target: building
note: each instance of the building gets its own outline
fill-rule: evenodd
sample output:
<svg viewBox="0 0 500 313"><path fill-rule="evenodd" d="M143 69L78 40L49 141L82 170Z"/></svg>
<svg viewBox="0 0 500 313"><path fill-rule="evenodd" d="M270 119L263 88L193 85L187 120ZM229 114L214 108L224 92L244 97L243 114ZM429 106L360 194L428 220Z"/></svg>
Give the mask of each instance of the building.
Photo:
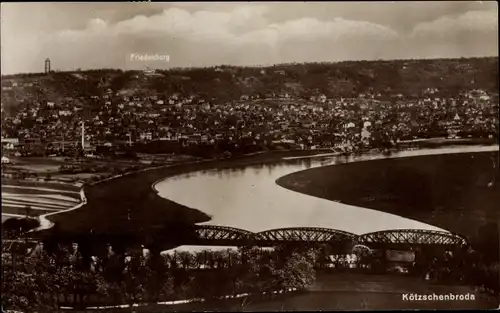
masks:
<svg viewBox="0 0 500 313"><path fill-rule="evenodd" d="M46 58L45 61L45 73L47 74L51 72L51 62L49 58Z"/></svg>
<svg viewBox="0 0 500 313"><path fill-rule="evenodd" d="M144 70L143 71L144 75L148 77L155 77L162 76L162 74L156 72L156 69L153 69L148 67Z"/></svg>
<svg viewBox="0 0 500 313"><path fill-rule="evenodd" d="M143 141L151 141L152 139L152 133L150 132L144 132L146 133L141 133L140 136L140 140Z"/></svg>
<svg viewBox="0 0 500 313"><path fill-rule="evenodd" d="M2 145L6 144L10 144L17 145L19 144L19 139L17 138L1 138L1 141Z"/></svg>
<svg viewBox="0 0 500 313"><path fill-rule="evenodd" d="M368 145L371 137L371 134L367 128L363 128L361 132L361 140L363 144Z"/></svg>

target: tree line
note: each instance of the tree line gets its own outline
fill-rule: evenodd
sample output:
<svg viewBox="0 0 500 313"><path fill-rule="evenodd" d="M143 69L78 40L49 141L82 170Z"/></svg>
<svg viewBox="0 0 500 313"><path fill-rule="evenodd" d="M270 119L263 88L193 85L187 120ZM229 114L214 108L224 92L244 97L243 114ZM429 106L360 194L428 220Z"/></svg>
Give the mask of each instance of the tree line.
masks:
<svg viewBox="0 0 500 313"><path fill-rule="evenodd" d="M328 247L280 246L270 249L243 247L237 249L170 252L166 254L141 249L127 250L119 246L108 247L104 246L96 247L74 245L37 246L28 251L26 245L3 243L2 259L2 304L3 308L23 311L52 312L66 305L80 310L90 306L131 305L135 303L145 304L188 299L203 299L207 302L227 305L224 298L244 294L257 295L262 299L272 298L275 292L287 290L305 290L315 282L317 273L325 270L344 271L358 271L364 273L386 273L394 265L377 256L369 249L361 251L351 251L357 256L353 262L347 262L346 255L332 254ZM482 255L469 250L458 250L452 253L439 251L417 252L415 262L408 267L408 274L442 283L460 283L478 287L480 291L498 295L498 264L485 262Z"/></svg>
<svg viewBox="0 0 500 313"><path fill-rule="evenodd" d="M300 251L283 249L265 250L253 247L215 251L207 250L194 253L184 251L171 254L147 253L138 250L130 253L115 252L111 249L91 258L87 259L82 249L69 246L59 248L51 252L39 247L33 249L27 257L25 249L7 248L8 244L4 244L2 256L3 277L2 282L2 307L5 309L42 312L53 312L64 306L83 308L90 306L115 305L202 298L208 301L215 301L221 297L242 294L260 294L264 292L270 297L274 291L291 289L303 289L312 284L316 278L315 263L315 255L313 250Z"/></svg>

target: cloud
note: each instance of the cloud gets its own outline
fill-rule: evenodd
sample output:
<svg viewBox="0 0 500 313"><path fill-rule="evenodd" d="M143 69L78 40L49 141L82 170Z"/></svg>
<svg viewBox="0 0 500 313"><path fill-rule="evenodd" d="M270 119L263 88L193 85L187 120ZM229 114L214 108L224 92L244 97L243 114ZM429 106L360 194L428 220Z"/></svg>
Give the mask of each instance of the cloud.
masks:
<svg viewBox="0 0 500 313"><path fill-rule="evenodd" d="M363 58L370 58L370 47L377 58L384 54L381 51L384 41L397 39L398 34L390 28L375 23L338 18L328 21L311 18L293 19L274 24L266 18L270 8L263 5L236 6L228 10L200 10L190 11L182 7L172 7L152 16L139 15L114 23L98 18L90 19L84 29L69 29L57 32L45 37L43 46L39 48L40 54L52 58L54 66L63 69L73 68L102 67L142 68L144 64L137 62L130 62L129 53L153 53L170 54L170 63L155 64L160 67L177 66L203 66L223 63L240 65L269 64L287 61L333 61L348 58L353 52L344 53L339 50L356 49Z"/></svg>
<svg viewBox="0 0 500 313"><path fill-rule="evenodd" d="M332 21L323 21L313 18L303 18L277 23L270 23L265 16L268 10L265 6L245 6L236 8L231 11L208 11L204 10L192 12L176 7L165 10L160 14L147 17L141 15L109 26L105 21L98 19L90 20L85 30L67 30L59 33L59 37L71 39L91 36L122 35L162 35L175 37L190 41L206 42L230 45L259 44L275 45L279 41L298 40L320 38L327 38L331 40L339 40L357 37L376 37L382 39L398 37L396 32L384 26L364 21L356 21L339 18Z"/></svg>
<svg viewBox="0 0 500 313"><path fill-rule="evenodd" d="M107 28L107 24L104 20L97 18L93 19L91 19L88 23L88 29L92 31L102 31L106 29Z"/></svg>
<svg viewBox="0 0 500 313"><path fill-rule="evenodd" d="M147 64L160 67L183 66L204 66L224 63L238 65L269 64L282 62L333 61L352 59L386 59L406 57L463 56L497 54L497 10L460 12L434 19L438 14L424 14L422 10L430 8L422 3L409 9L420 12L432 21L421 22L423 18L415 19L420 22L414 27L397 27L404 18L399 14L403 8L379 4L371 6L367 4L349 6L340 2L333 7L318 3L308 6L299 3L292 5L259 3L207 4L190 2L186 4L179 3L155 7L154 11L136 10L134 6L119 6L116 10L128 10L125 15L88 11L85 19L78 18L78 23L63 23L67 29L59 27L62 22L51 28L35 27L21 35L12 36L10 29L20 29L11 25L2 40L2 69L6 72L43 70L43 60L47 57L51 58L54 68L61 70L95 67L143 68L144 64L130 61L130 53L157 53L170 55L170 63ZM373 18L373 11L386 14L384 18Z"/></svg>
<svg viewBox="0 0 500 313"><path fill-rule="evenodd" d="M479 11L475 10L466 12L462 14L453 16L444 16L429 22L421 23L415 26L412 33L408 39L406 47L414 47L412 51L406 50L406 54L416 57L470 57L493 56L498 55L498 21L497 10L491 10Z"/></svg>
<svg viewBox="0 0 500 313"><path fill-rule="evenodd" d="M277 30L281 38L286 39L313 37L314 38L328 38L337 40L346 38L363 37L394 38L398 36L396 32L388 28L381 25L363 21L348 20L340 18L336 18L332 21L322 21L312 18L300 18L302 19L293 20L271 26Z"/></svg>
<svg viewBox="0 0 500 313"><path fill-rule="evenodd" d="M464 33L487 33L498 32L498 16L496 11L491 10L489 11L470 11L456 17L444 16L430 22L419 23L413 30L413 37L419 38L426 37L433 38L437 37L440 38L454 36L458 36Z"/></svg>

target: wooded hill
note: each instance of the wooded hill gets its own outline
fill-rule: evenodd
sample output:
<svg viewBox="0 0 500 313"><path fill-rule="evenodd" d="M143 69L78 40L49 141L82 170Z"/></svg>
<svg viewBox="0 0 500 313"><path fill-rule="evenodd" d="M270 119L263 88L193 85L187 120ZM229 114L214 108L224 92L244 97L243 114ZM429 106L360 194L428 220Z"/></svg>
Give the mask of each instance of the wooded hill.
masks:
<svg viewBox="0 0 500 313"><path fill-rule="evenodd" d="M153 76L141 71L125 71L109 69L67 72L53 72L48 75L39 73L2 76L2 102L5 108L14 106L21 101L60 101L66 97L84 101L92 96L99 96L110 90L114 93L134 95L169 95L176 93L192 95L209 100L227 101L240 99L241 95L258 95L262 98L287 93L291 96L308 98L313 95L324 94L328 97L356 97L362 93L373 94L382 98L400 94L407 97L419 97L426 88L438 88L443 95L453 95L463 90L482 89L488 92L498 93L498 57L486 58L414 60L373 61L355 61L331 63L282 64L269 67L245 67L223 66L204 68L189 68L165 70L157 70Z"/></svg>

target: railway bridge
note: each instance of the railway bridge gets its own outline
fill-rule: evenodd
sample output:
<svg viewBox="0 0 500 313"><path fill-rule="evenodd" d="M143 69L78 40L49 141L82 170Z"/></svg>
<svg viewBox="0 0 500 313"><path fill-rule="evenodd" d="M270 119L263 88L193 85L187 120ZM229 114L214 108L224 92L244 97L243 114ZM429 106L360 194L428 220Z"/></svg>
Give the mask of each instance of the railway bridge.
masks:
<svg viewBox="0 0 500 313"><path fill-rule="evenodd" d="M236 247L255 246L264 247L287 246L328 247L329 252L338 253L350 251L357 245L362 245L375 250L437 250L441 251L462 249L468 247L468 243L466 239L459 235L447 232L415 229L403 229L380 231L359 235L335 229L312 227L299 227L274 229L257 232L252 232L247 230L224 226L211 225L167 226L140 231L136 233L130 232L120 235L115 234L111 235L91 233L84 237L74 237L70 235L60 234L52 235L45 233L36 240L50 243L51 238L57 237L56 242L84 242L93 246L100 246L107 243L114 247L122 245L140 247L141 246L158 250L168 250L180 246L232 246ZM126 249L123 246L119 249Z"/></svg>
<svg viewBox="0 0 500 313"><path fill-rule="evenodd" d="M299 227L272 229L259 232L252 232L247 230L230 227L213 225L194 225L187 229L183 228L183 232L173 229L162 232L155 232L155 237L152 241L164 248L167 241L171 246L233 246L237 247L250 246L268 247L283 246L304 246L311 247L318 246L327 247L331 253L349 251L356 245L362 245L374 250L387 250L391 249L398 250L453 250L466 248L469 244L465 238L459 235L447 232L416 229L400 229L375 232L359 235L335 229L312 227Z"/></svg>
<svg viewBox="0 0 500 313"><path fill-rule="evenodd" d="M356 238L355 234L333 229L312 227L282 228L263 231L255 233L245 230L222 226L205 225L194 227L194 236L182 244L187 245L232 246L244 246L249 245L265 247L271 247L286 244L333 244L350 243Z"/></svg>
<svg viewBox="0 0 500 313"><path fill-rule="evenodd" d="M312 227L278 228L255 233L245 230L230 227L210 225L196 225L194 229L194 236L184 241L182 245L236 246L242 246L249 245L265 247L270 247L289 244L298 245L304 244L309 245L329 245L335 247L362 245L375 249L408 249L430 247L447 249L468 246L467 240L459 235L447 232L416 229L403 229L380 231L359 235L335 229Z"/></svg>

